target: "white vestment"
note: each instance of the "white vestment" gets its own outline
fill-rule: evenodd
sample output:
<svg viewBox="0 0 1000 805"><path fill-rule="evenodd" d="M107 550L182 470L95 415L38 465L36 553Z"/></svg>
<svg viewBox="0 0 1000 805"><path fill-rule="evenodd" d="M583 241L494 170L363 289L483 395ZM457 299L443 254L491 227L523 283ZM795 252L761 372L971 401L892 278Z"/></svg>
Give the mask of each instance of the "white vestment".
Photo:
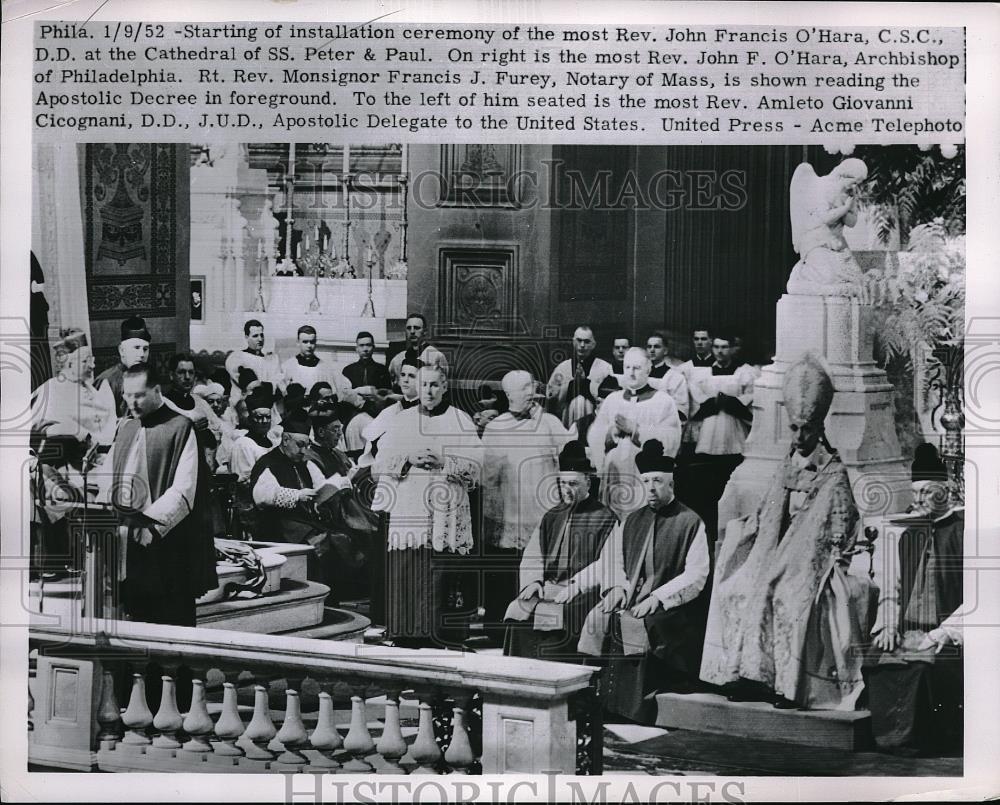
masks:
<svg viewBox="0 0 1000 805"><path fill-rule="evenodd" d="M496 547L523 549L545 513L559 503L557 479L559 453L571 436L558 419L535 405L528 419L519 419L509 412L499 415L487 424L482 437L484 457L483 474L483 511L491 532L488 536Z"/></svg>
<svg viewBox="0 0 1000 805"><path fill-rule="evenodd" d="M473 545L469 489L479 483L481 472L481 445L474 423L468 415L452 406L441 405L436 413L428 414L421 405L399 412L380 441L372 473L380 479L372 509L390 511L387 550L397 550L430 546L435 550L467 554ZM443 461L443 467L434 471L410 465L409 457L423 449L432 449Z"/></svg>
<svg viewBox="0 0 1000 805"><path fill-rule="evenodd" d="M620 519L645 504L645 492L633 459L647 440L656 439L663 443L664 455L675 457L680 447L681 439L681 425L676 406L670 394L647 387L636 395L622 391L614 392L604 400L588 433L590 456L602 480L601 499ZM633 421L635 428L630 436L619 433L614 420L620 414Z"/></svg>

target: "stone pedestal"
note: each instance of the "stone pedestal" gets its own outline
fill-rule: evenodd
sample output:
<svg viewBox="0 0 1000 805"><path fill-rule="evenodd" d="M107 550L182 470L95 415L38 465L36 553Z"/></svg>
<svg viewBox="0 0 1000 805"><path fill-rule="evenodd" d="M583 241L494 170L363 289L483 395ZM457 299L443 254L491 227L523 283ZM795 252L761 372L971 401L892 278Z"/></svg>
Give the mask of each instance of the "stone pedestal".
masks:
<svg viewBox="0 0 1000 805"><path fill-rule="evenodd" d="M836 391L826 422L827 437L848 468L857 505L865 519L903 510L910 500L910 468L901 453L894 425L892 386L873 359L872 310L855 299L837 296L785 295L778 301L776 321L776 353L773 363L765 367L756 383L753 403L754 423L745 448L745 460L734 473L719 504L719 526L754 510L771 482L778 465L790 449L790 435L782 391L786 371L808 350L823 356Z"/></svg>

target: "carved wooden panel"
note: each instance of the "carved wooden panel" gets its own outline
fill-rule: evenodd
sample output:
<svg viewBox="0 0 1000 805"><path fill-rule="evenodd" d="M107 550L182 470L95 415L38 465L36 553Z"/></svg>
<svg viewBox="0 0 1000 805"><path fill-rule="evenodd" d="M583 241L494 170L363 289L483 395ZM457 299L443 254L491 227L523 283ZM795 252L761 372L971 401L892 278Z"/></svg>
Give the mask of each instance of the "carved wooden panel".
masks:
<svg viewBox="0 0 1000 805"><path fill-rule="evenodd" d="M521 147L517 145L502 145L459 143L441 146L440 172L441 176L441 206L452 207L494 207L517 208L521 204L518 177L521 170Z"/></svg>
<svg viewBox="0 0 1000 805"><path fill-rule="evenodd" d="M455 245L441 247L439 253L439 294L438 305L441 332L460 332L472 330L478 333L509 333L517 318L518 248L515 244L488 247Z"/></svg>

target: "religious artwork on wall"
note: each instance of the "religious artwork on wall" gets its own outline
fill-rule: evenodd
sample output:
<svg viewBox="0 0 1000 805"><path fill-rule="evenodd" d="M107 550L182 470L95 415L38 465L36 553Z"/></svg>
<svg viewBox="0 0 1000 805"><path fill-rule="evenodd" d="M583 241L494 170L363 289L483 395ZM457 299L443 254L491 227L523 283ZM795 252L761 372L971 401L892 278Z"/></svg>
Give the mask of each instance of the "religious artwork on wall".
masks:
<svg viewBox="0 0 1000 805"><path fill-rule="evenodd" d="M442 328L459 331L474 328L478 332L506 332L517 318L518 250L516 245L495 245L489 249L476 246L450 245L441 247L439 261L439 297L440 323Z"/></svg>
<svg viewBox="0 0 1000 805"><path fill-rule="evenodd" d="M187 341L187 303L177 297L188 294L189 237L188 230L190 147L171 144L129 143L94 143L83 146L83 206L84 262L87 279L89 311L98 372L116 361L119 321L131 315L144 316L153 334L152 353L160 364Z"/></svg>
<svg viewBox="0 0 1000 805"><path fill-rule="evenodd" d="M516 208L520 206L517 177L521 169L521 148L517 145L503 145L458 143L441 146L440 172L442 185L440 205L447 207L497 207Z"/></svg>

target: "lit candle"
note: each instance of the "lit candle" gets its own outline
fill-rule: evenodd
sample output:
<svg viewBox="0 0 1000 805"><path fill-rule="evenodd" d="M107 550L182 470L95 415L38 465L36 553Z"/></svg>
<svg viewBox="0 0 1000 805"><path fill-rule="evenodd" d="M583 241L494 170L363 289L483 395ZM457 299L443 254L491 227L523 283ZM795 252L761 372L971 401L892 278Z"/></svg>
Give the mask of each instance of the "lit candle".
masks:
<svg viewBox="0 0 1000 805"><path fill-rule="evenodd" d="M295 259L299 259L301 256L301 242L300 242L296 244L295 251Z"/></svg>
<svg viewBox="0 0 1000 805"><path fill-rule="evenodd" d="M307 233L304 237L304 248L306 253L308 254L310 247L310 238L308 234Z"/></svg>

